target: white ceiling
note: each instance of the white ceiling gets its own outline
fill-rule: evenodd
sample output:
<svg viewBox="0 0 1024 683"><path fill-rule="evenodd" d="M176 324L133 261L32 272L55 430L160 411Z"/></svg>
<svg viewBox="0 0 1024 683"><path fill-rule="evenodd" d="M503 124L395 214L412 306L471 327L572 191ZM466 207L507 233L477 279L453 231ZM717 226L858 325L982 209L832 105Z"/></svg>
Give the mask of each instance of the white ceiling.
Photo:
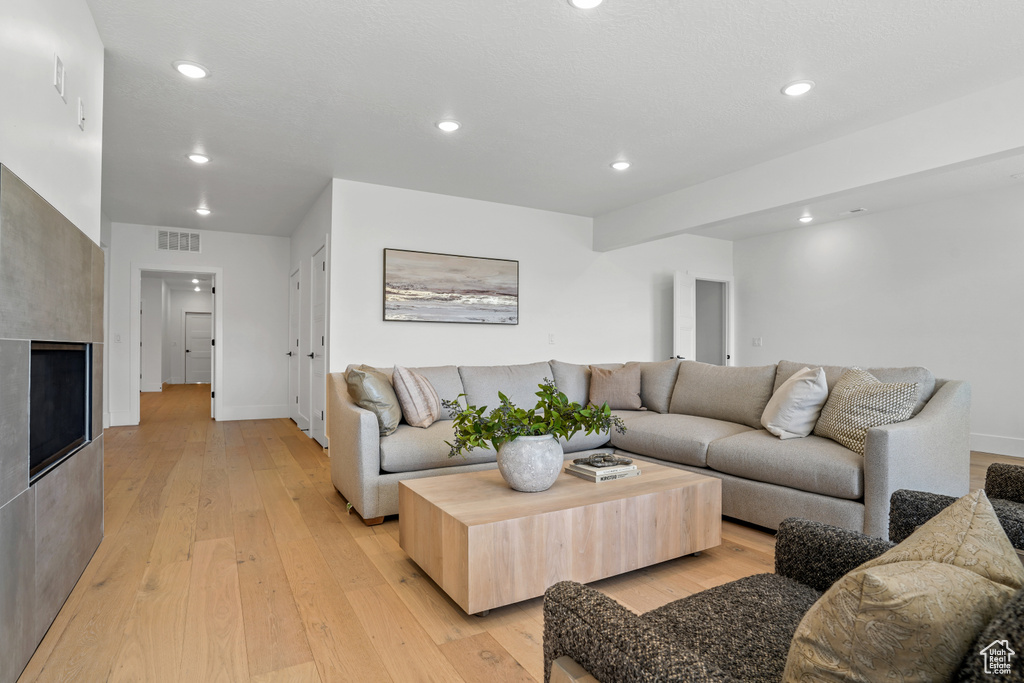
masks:
<svg viewBox="0 0 1024 683"><path fill-rule="evenodd" d="M1024 59L1024 2L961 0L606 0L597 10L576 11L564 0L293 0L282 2L231 0L88 0L107 51L104 101L103 210L112 221L288 235L332 176L590 216L596 216L1019 77ZM189 82L170 68L178 59L197 61L213 71L210 79ZM804 77L819 84L809 95L795 100L778 94L782 84ZM460 120L464 129L447 136L432 125L446 116ZM200 168L184 158L190 151L206 152L213 162ZM635 165L623 174L608 168L620 156ZM762 229L750 226L716 236L739 238ZM204 203L214 212L202 219L192 209Z"/></svg>

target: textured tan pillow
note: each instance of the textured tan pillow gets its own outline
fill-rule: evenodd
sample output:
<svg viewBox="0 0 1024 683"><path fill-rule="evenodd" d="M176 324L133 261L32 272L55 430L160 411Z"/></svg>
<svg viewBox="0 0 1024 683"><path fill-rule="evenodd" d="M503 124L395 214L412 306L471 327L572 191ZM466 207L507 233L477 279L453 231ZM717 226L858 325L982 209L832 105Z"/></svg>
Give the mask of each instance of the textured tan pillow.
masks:
<svg viewBox="0 0 1024 683"><path fill-rule="evenodd" d="M919 384L902 382L885 384L863 369L851 368L838 380L822 410L814 429L814 434L829 438L860 454L864 455L866 435L869 428L905 421L911 417L917 398Z"/></svg>
<svg viewBox="0 0 1024 683"><path fill-rule="evenodd" d="M346 378L350 394L357 405L374 413L377 416L380 436L388 436L396 430L402 417L401 408L391 383L385 374L369 366L361 365L348 371Z"/></svg>
<svg viewBox="0 0 1024 683"><path fill-rule="evenodd" d="M441 417L441 405L439 397L432 385L427 379L415 371L399 366L395 366L393 373L394 388L403 414L407 423L413 426L424 428L428 427Z"/></svg>
<svg viewBox="0 0 1024 683"><path fill-rule="evenodd" d="M984 492L978 489L947 508L900 544L842 577L807 612L797 629L787 659L784 681L926 681L951 680L977 636L1024 583L1024 571Z"/></svg>
<svg viewBox="0 0 1024 683"><path fill-rule="evenodd" d="M591 379L589 397L590 403L600 406L607 402L612 409L631 410L639 410L642 405L640 394L641 384L641 368L639 364L630 364L617 369L609 370L596 366L591 366Z"/></svg>
<svg viewBox="0 0 1024 683"><path fill-rule="evenodd" d="M761 417L761 423L768 431L781 439L801 438L809 435L817 422L822 408L828 397L828 389L824 371L821 367L813 369L805 367L793 375L778 387L768 402Z"/></svg>

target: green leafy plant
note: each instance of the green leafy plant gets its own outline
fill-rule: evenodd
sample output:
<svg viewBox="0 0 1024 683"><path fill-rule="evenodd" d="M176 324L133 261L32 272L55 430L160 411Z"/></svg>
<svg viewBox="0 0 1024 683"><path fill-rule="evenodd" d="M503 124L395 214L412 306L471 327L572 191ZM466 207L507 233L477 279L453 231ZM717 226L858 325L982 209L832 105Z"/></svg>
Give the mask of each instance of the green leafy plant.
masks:
<svg viewBox="0 0 1024 683"><path fill-rule="evenodd" d="M475 448L484 448L489 445L497 450L500 445L521 436L549 434L567 440L580 431L590 434L608 431L613 427L621 434L627 430L621 418L613 415L607 402L599 407L592 404L585 407L576 402L571 402L565 394L559 391L552 380L545 378L536 394L540 399L532 409L517 408L502 392L498 393L500 405L487 413L487 407L463 406L458 401L466 395L461 393L455 400L443 400L442 404L454 421L455 441L445 443L450 446L449 457L467 453Z"/></svg>

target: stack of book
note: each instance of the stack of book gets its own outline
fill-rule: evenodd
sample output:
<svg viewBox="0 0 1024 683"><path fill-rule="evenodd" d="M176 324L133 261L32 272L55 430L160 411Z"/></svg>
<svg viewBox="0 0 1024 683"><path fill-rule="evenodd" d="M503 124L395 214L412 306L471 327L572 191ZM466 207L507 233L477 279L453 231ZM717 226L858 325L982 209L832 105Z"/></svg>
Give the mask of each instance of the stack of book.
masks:
<svg viewBox="0 0 1024 683"><path fill-rule="evenodd" d="M635 464L606 466L604 467L597 467L581 463L571 463L565 466L565 472L581 478L595 482L601 482L625 478L639 475L641 472Z"/></svg>

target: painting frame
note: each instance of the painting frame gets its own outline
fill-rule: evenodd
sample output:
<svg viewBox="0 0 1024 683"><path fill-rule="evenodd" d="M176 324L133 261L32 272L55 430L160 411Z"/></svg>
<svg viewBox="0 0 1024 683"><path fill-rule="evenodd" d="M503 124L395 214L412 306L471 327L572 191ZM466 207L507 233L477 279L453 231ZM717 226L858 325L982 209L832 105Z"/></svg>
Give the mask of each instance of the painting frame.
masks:
<svg viewBox="0 0 1024 683"><path fill-rule="evenodd" d="M514 260L392 248L383 248L382 318L384 322L415 322L459 324L519 325L519 260Z"/></svg>

